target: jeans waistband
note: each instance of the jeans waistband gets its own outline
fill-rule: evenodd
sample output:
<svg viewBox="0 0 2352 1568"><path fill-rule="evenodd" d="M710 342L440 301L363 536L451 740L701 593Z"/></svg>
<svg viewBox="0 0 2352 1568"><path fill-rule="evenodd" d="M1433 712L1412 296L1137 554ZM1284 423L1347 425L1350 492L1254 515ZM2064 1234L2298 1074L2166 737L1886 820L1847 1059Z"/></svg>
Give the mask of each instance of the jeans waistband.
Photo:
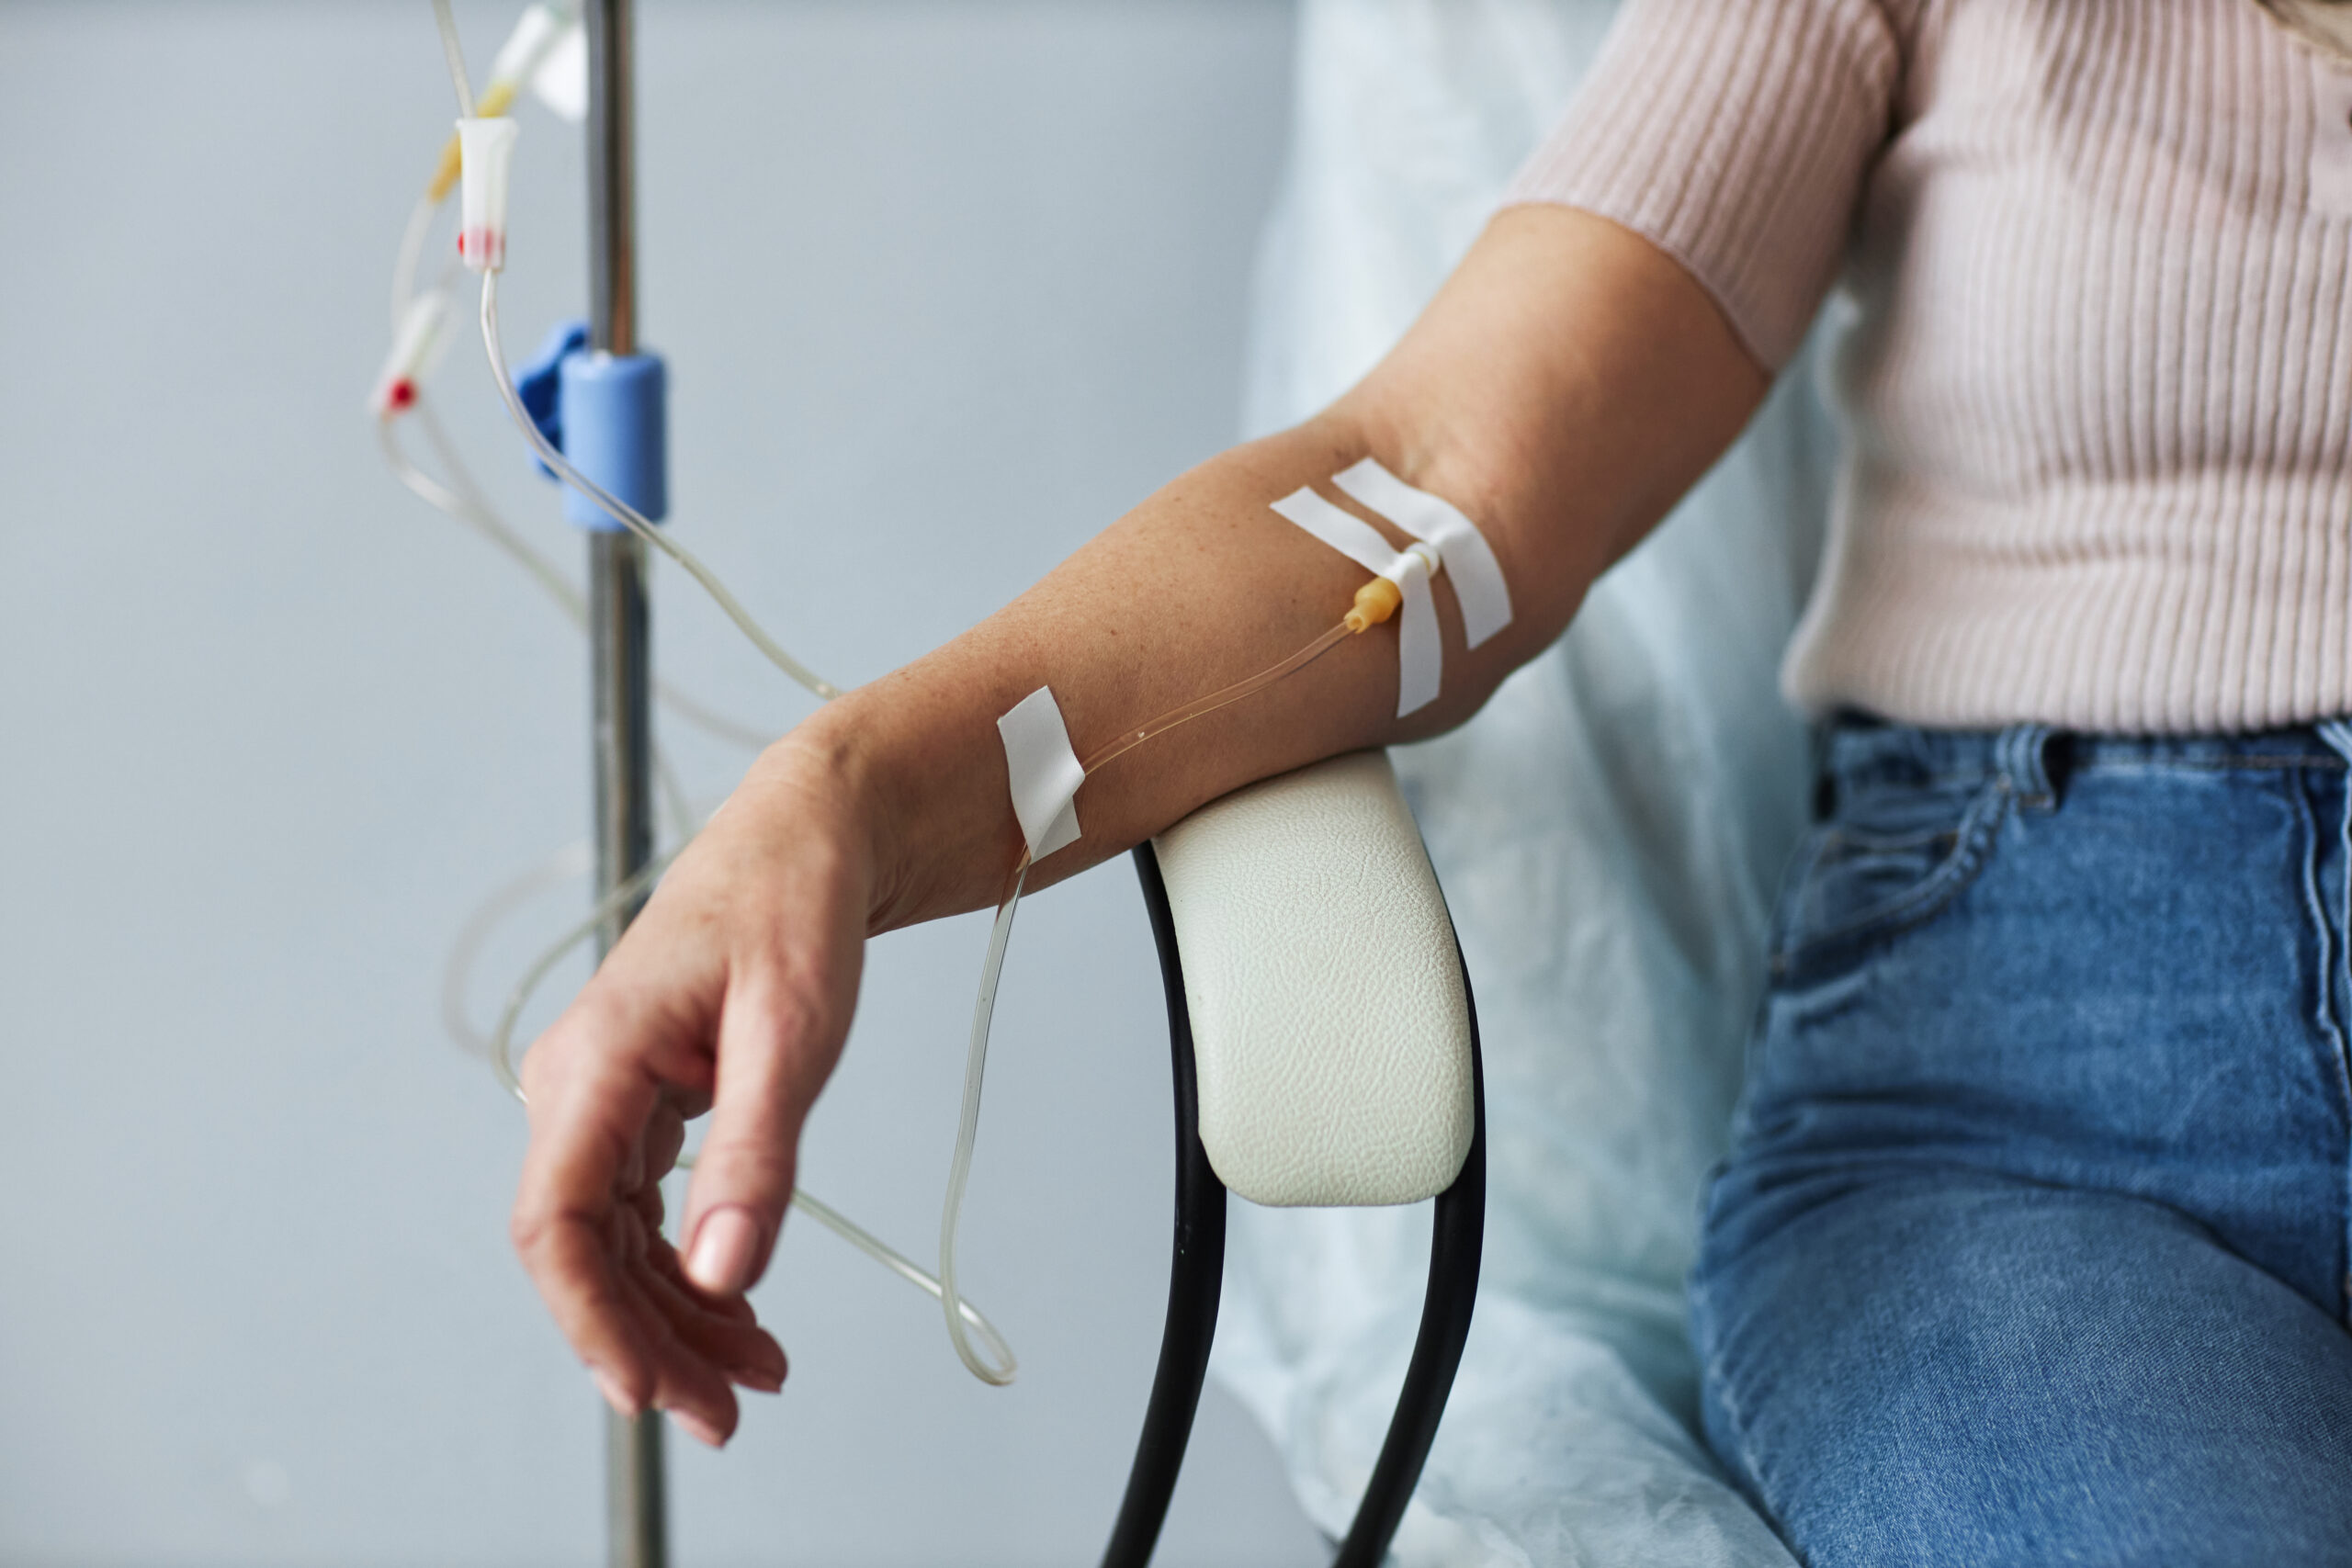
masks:
<svg viewBox="0 0 2352 1568"><path fill-rule="evenodd" d="M2027 804L2049 800L2063 776L2089 769L2114 767L2193 770L2320 768L2341 770L2352 765L2352 720L2335 719L2314 725L2239 734L2169 736L2123 736L2069 731L2037 724L2020 724L1997 729L1962 730L1925 728L1855 716L1836 719L1826 736L1825 767L1848 788L2005 778Z"/></svg>

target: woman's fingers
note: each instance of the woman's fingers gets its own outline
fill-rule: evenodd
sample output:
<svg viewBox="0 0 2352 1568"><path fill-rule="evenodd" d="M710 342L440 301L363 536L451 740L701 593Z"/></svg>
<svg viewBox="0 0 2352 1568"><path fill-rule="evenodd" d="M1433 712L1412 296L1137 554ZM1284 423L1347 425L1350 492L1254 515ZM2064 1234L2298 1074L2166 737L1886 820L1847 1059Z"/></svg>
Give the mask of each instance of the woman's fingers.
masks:
<svg viewBox="0 0 2352 1568"><path fill-rule="evenodd" d="M786 1364L740 1292L764 1269L791 1190L798 1128L839 1052L854 1006L871 898L870 837L834 782L808 783L788 759L682 857L587 987L525 1059L522 1074L533 1130L513 1217L514 1244L563 1333L624 1412L667 1409L686 1431L716 1445L731 1434L740 1414L731 1383L775 1391ZM688 1119L715 1107L694 1180L684 1260L662 1238L661 1179L675 1165Z"/></svg>
<svg viewBox="0 0 2352 1568"><path fill-rule="evenodd" d="M600 1048L604 1032L596 1010L583 999L552 1027L525 1060L522 1071L532 1133L511 1222L513 1244L560 1329L611 1400L625 1411L640 1408L654 1396L656 1375L639 1330L631 1322L611 1245L611 1224L623 1201L623 1177L633 1157L641 1162L641 1135L656 1100L656 1086L629 1056Z"/></svg>
<svg viewBox="0 0 2352 1568"><path fill-rule="evenodd" d="M664 1239L659 1247L649 1249L649 1261L660 1277L695 1303L698 1311L731 1324L757 1324L757 1314L745 1295L715 1296L703 1292L687 1278L675 1247Z"/></svg>
<svg viewBox="0 0 2352 1568"><path fill-rule="evenodd" d="M687 1280L711 1297L737 1296L763 1274L792 1193L801 1123L839 1055L854 1003L863 932L838 900L832 904L835 930L780 933L756 958L738 961L719 1021L718 1067L709 1128L697 1151L678 1243ZM827 901L811 898L800 907L824 910Z"/></svg>
<svg viewBox="0 0 2352 1568"><path fill-rule="evenodd" d="M681 1245L687 1278L713 1296L737 1296L763 1274L792 1191L799 1124L807 1110L796 1048L822 1030L822 1021L772 980L739 983L730 994L721 1026L719 1077L709 1128L696 1154Z"/></svg>
<svg viewBox="0 0 2352 1568"><path fill-rule="evenodd" d="M658 1182L673 1169L683 1148L687 1117L700 1114L707 1106L698 1104L691 1111L681 1109L675 1091L663 1093L649 1122L643 1136L647 1171L658 1191Z"/></svg>
<svg viewBox="0 0 2352 1568"><path fill-rule="evenodd" d="M684 1279L673 1248L657 1239L650 1245L639 1281L640 1292L663 1316L682 1344L741 1384L769 1394L779 1391L789 1368L786 1356L772 1336L759 1326L751 1306L741 1297L705 1298Z"/></svg>
<svg viewBox="0 0 2352 1568"><path fill-rule="evenodd" d="M740 1416L728 1372L698 1349L673 1322L655 1295L660 1284L640 1256L635 1265L618 1271L618 1292L645 1346L653 1381L648 1404L669 1414L683 1429L712 1447L721 1446L733 1432Z"/></svg>
<svg viewBox="0 0 2352 1568"><path fill-rule="evenodd" d="M524 1074L533 1134L514 1213L515 1247L565 1335L590 1367L607 1400L626 1414L650 1407L669 1411L684 1429L708 1444L724 1443L739 1418L731 1381L769 1393L780 1388L786 1367L782 1352L739 1298L705 1299L690 1287L674 1251L661 1235L661 1178L674 1163L684 1132L682 1105L700 1102L708 1091L707 1047L679 1040L674 1015L631 1016L622 1009L630 988L594 986L526 1057ZM789 1165L797 1112L766 1179L778 1213L790 1192ZM761 987L738 982L726 1011L768 1015ZM741 1179L748 1162L741 1151L722 1163Z"/></svg>
<svg viewBox="0 0 2352 1568"><path fill-rule="evenodd" d="M558 1326L587 1367L606 1402L624 1414L634 1414L652 1404L658 1382L654 1361L625 1291L601 1221L563 1214L535 1227L526 1238L518 1223L515 1243Z"/></svg>

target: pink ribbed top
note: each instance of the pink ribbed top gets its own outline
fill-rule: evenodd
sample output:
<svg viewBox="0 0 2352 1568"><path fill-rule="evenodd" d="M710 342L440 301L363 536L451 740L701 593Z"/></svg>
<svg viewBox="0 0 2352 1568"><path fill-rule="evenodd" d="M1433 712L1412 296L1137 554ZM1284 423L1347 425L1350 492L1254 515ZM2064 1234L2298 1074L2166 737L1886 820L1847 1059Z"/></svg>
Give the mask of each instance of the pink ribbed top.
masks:
<svg viewBox="0 0 2352 1568"><path fill-rule="evenodd" d="M1829 365L1849 441L1822 573L1782 671L1785 691L1808 711L1854 706L1908 722L1960 727L2033 720L2102 731L2248 729L2352 714L2352 73L2290 39L2245 0L1628 0L1604 56L1562 124L1523 168L1508 200L1569 203L1626 225L1682 261L1768 367L1788 361L1833 285L1854 301Z"/></svg>

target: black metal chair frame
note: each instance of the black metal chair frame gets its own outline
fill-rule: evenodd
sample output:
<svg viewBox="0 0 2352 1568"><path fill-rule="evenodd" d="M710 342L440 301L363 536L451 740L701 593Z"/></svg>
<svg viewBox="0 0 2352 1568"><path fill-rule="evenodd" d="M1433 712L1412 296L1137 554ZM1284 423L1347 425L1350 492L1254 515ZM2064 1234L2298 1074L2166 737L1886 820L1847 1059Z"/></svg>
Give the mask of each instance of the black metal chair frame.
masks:
<svg viewBox="0 0 2352 1568"><path fill-rule="evenodd" d="M1156 856L1148 842L1133 852L1162 967L1170 1021L1176 1121L1175 1236L1167 1318L1155 1381L1128 1483L1102 1568L1142 1568L1151 1558L1178 1478L1202 1391L1219 1307L1226 1234L1227 1190L1214 1171L1200 1139L1193 1043L1172 915ZM1378 1568L1423 1468L1447 1401L1469 1329L1480 1267L1486 1185L1483 1077L1476 1015L1464 969L1473 1066L1474 1134L1468 1155L1453 1183L1435 1199L1430 1269L1418 1338L1386 1438L1358 1512L1334 1562L1334 1568Z"/></svg>

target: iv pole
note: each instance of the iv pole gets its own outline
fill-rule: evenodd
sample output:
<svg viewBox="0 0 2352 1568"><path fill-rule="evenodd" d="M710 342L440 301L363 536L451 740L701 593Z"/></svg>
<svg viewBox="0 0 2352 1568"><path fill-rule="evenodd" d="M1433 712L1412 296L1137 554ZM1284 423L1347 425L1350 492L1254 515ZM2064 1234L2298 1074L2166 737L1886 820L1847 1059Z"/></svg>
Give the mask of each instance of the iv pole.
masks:
<svg viewBox="0 0 2352 1568"><path fill-rule="evenodd" d="M649 620L644 546L628 532L596 531L588 534L596 891L600 900L641 870L651 856ZM586 0L584 18L589 56L588 183L591 349L620 356L637 353L634 199L631 0ZM662 1418L650 1409L632 1418L605 1411L609 1568L667 1568ZM599 958L616 943L635 909L618 912L598 936Z"/></svg>

